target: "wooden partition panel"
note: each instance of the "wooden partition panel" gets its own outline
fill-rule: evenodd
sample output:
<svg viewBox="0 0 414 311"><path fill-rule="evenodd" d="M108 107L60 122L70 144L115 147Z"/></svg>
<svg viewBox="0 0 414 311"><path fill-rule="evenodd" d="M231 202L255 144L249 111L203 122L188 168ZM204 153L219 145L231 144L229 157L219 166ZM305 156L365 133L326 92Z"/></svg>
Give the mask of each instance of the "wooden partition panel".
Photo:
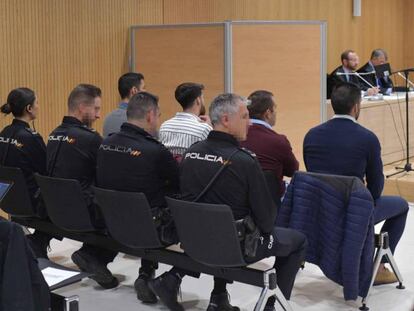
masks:
<svg viewBox="0 0 414 311"><path fill-rule="evenodd" d="M206 106L218 94L224 92L224 24L217 24L213 25L169 26L145 27L138 27L132 28L134 40L133 50L134 64L134 71L144 72L148 90L159 96L162 116L162 120L166 120L182 109L175 99L174 92L179 84L185 82L194 82L201 83L205 86L204 95Z"/></svg>
<svg viewBox="0 0 414 311"><path fill-rule="evenodd" d="M322 33L320 24L234 24L232 28L233 72L233 92L247 96L255 90L262 89L270 91L275 95L277 107L277 117L275 131L287 135L298 159L302 164L302 145L304 136L310 128L320 123L321 101L321 40Z"/></svg>
<svg viewBox="0 0 414 311"><path fill-rule="evenodd" d="M67 99L71 90L79 83L90 83L99 86L103 91L101 119L94 126L100 133L104 116L114 109L120 100L117 88L118 78L128 70L129 42L128 31L131 24L163 24L162 0L4 0L0 0L0 104L5 103L10 90L17 87L24 86L31 88L36 92L40 106L40 110L36 124L36 128L44 138L62 121L63 115L67 114ZM11 122L11 118L0 115L0 128Z"/></svg>

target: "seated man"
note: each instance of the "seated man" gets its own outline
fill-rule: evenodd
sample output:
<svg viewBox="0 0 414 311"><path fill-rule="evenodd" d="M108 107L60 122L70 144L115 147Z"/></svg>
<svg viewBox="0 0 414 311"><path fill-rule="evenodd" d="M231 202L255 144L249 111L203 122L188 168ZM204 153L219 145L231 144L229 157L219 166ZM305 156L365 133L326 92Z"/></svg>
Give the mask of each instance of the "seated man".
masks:
<svg viewBox="0 0 414 311"><path fill-rule="evenodd" d="M141 192L145 194L151 207L165 208L166 204L164 197L167 193L177 193L179 188L178 166L172 155L154 136L158 127L159 115L158 98L150 93L142 92L132 96L127 109L127 122L123 123L120 132L113 134L104 140L99 148L97 160L97 186L102 188L132 192ZM142 259L142 266L139 271L139 277L134 283L138 299L147 303L155 303L158 298L148 289L147 281L154 277L157 263Z"/></svg>
<svg viewBox="0 0 414 311"><path fill-rule="evenodd" d="M101 105L101 90L96 86L85 84L81 84L73 89L68 99L68 115L63 118L62 124L49 135L47 147L47 170L49 176L70 179L78 180L81 186L84 198L89 210L92 221L97 228L103 228L104 224L98 208L94 203L94 197L92 187L95 181L97 151L102 141L101 136L91 127L94 121L99 118ZM116 257L116 252L84 243L81 249L72 254L72 260L81 270L90 273L92 279L105 288L112 288L117 286L119 282L105 266Z"/></svg>
<svg viewBox="0 0 414 311"><path fill-rule="evenodd" d="M276 106L272 92L261 90L252 93L248 98L251 102L247 107L249 111L250 119L251 124L249 128L246 141L240 143L244 147L255 153L260 164L263 170L268 170L273 172L280 184L280 191L279 195L282 196L285 191L285 184L283 180L283 176L291 177L299 167L299 163L293 154L291 146L286 136L277 133L271 128L275 125L276 119Z"/></svg>
<svg viewBox="0 0 414 311"><path fill-rule="evenodd" d="M251 261L257 261L266 257L277 256L275 266L278 275L277 282L286 299L290 299L292 289L296 274L304 258L306 243L306 237L299 232L289 229L274 227L276 210L262 171L258 162L254 155L239 146L239 141L245 140L249 124L249 117L245 99L235 94L222 94L215 98L210 106L209 113L214 129L205 141L200 142L190 147L184 155L180 170L180 184L183 200L194 201L220 168L227 163L231 163L221 173L210 188L198 201L215 204L226 204L231 207L236 220L242 219L248 215L252 216L263 237L263 242L259 243L256 257ZM226 310L232 311L240 309L229 304L225 280L215 278L215 284L207 311ZM266 310L274 310L275 297L270 297L266 305ZM172 279L174 275L166 275L163 280Z"/></svg>
<svg viewBox="0 0 414 311"><path fill-rule="evenodd" d="M363 81L361 78L354 74L358 67L359 62L359 58L355 51L351 50L345 50L341 55L341 66L337 67L330 75L329 78L333 86L333 90L337 86L343 83L349 83L353 84L362 90L365 91L366 95L376 95L379 91L378 87L371 88L367 88L363 86ZM363 78L365 79L365 75Z"/></svg>
<svg viewBox="0 0 414 311"><path fill-rule="evenodd" d="M119 78L118 83L118 89L121 99L121 103L119 103L118 108L113 111L105 118L103 126L103 134L104 138L111 134L119 131L122 124L127 121L126 112L128 105L128 103L132 96L139 92L144 91L145 87L144 76L140 73L135 73L131 72L123 75Z"/></svg>
<svg viewBox="0 0 414 311"><path fill-rule="evenodd" d="M334 118L312 129L306 134L303 145L304 159L307 170L311 172L359 177L362 181L366 181L367 186L375 202L375 208L374 223L385 222L381 230L389 233L390 248L393 254L404 230L408 209L407 201L397 196L381 196L384 184L383 167L381 157L381 147L378 139L375 134L357 123L360 110L361 93L358 87L350 84L344 84L333 91L331 99L333 109L335 113ZM397 278L382 264L376 277L375 284L382 284L396 282Z"/></svg>
<svg viewBox="0 0 414 311"><path fill-rule="evenodd" d="M364 79L372 85L379 87L381 94L389 94L392 92L393 84L392 80L388 77L378 78L375 72L374 66L382 65L388 62L388 57L386 52L382 49L376 49L372 51L370 59L364 66L360 68L357 72L362 73L373 73L368 75L364 75ZM362 89L366 90L370 87L366 82L362 81Z"/></svg>
<svg viewBox="0 0 414 311"><path fill-rule="evenodd" d="M208 134L212 130L208 117L204 116L201 119L200 113L204 106L203 90L205 86L195 83L183 83L176 88L175 95L176 100L179 102L183 109L183 112L178 112L176 116L166 121L161 125L159 133L159 139L170 151L178 160L190 146L196 142L206 139Z"/></svg>

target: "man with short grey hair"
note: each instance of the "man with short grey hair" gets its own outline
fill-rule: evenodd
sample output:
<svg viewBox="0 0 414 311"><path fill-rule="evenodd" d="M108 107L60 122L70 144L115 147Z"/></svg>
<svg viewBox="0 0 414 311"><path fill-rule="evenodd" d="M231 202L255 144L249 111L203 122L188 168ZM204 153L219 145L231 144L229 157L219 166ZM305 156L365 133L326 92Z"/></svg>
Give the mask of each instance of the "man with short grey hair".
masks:
<svg viewBox="0 0 414 311"><path fill-rule="evenodd" d="M373 74L364 75L364 79L372 85L374 86L378 86L381 93L385 95L389 95L392 92L393 84L392 80L388 77L379 78L375 72L375 66L382 65L388 62L388 56L385 50L381 49L376 49L372 51L370 59L364 66L360 68L357 72L362 73L371 73ZM361 86L364 91L371 87L365 82L361 81Z"/></svg>
<svg viewBox="0 0 414 311"><path fill-rule="evenodd" d="M255 224L261 232L262 240L258 245L255 258L245 258L250 262L255 262L267 257L277 256L275 265L278 275L277 283L285 297L289 300L297 271L304 258L306 243L306 237L301 233L291 229L274 227L276 212L276 207L267 186L265 178L255 155L239 146L239 142L245 140L250 122L249 113L246 106L247 100L236 94L227 93L217 96L210 105L209 112L213 127L206 140L193 145L184 154L180 170L180 187L183 200L194 201L210 182L220 169L222 174L218 175L212 185L198 201L213 204L224 204L230 206L235 220L241 220L248 216L252 217ZM167 305L172 310L181 310L177 302L176 293L183 275L166 273L149 283L154 291ZM226 285L227 281L219 278L215 278L214 286L207 311L235 311L240 309L230 305ZM276 297L272 296L267 302L264 310L273 311Z"/></svg>

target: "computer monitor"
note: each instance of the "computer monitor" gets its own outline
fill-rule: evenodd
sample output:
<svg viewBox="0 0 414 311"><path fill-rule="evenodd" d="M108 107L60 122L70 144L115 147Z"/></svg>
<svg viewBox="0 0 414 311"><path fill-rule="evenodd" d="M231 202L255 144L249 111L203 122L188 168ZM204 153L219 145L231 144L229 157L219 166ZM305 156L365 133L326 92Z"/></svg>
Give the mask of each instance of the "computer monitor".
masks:
<svg viewBox="0 0 414 311"><path fill-rule="evenodd" d="M0 180L0 203L6 195L8 191L9 191L13 184L13 182Z"/></svg>
<svg viewBox="0 0 414 311"><path fill-rule="evenodd" d="M384 63L386 64L382 64L375 66L374 67L376 74L377 78L381 78L388 77L391 75L391 68L389 63Z"/></svg>

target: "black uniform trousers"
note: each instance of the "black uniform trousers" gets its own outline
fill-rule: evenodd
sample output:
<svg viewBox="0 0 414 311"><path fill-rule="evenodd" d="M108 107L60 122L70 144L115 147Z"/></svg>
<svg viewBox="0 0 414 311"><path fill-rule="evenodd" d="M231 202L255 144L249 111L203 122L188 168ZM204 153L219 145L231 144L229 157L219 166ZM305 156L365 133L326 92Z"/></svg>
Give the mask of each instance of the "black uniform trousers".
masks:
<svg viewBox="0 0 414 311"><path fill-rule="evenodd" d="M274 267L275 267L277 276L277 284L286 299L290 300L291 293L297 272L304 260L307 243L305 235L298 231L292 229L279 227L274 227L273 232L269 235L263 238L263 241L259 241L256 257L248 262L256 262L268 257L276 256Z"/></svg>

